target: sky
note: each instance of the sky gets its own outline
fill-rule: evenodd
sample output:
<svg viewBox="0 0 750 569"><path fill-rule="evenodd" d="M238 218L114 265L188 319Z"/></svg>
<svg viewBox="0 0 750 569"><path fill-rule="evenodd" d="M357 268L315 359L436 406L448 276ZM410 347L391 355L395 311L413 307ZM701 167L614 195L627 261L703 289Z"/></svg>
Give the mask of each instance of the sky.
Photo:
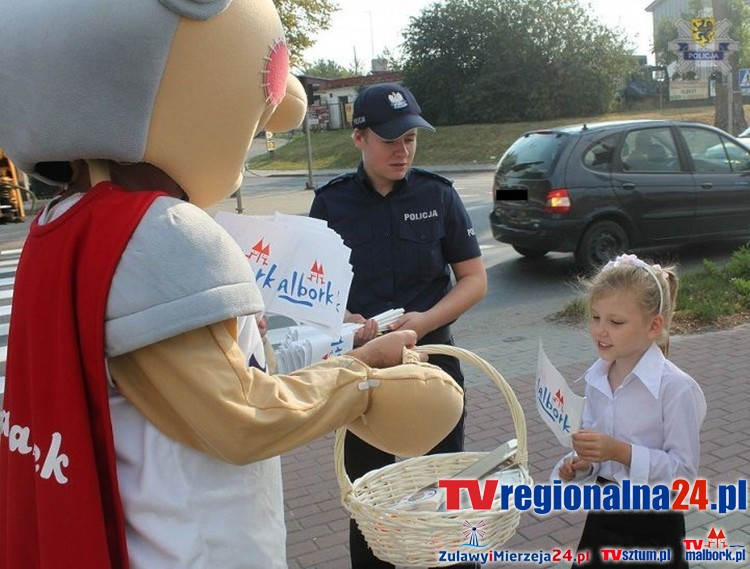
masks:
<svg viewBox="0 0 750 569"><path fill-rule="evenodd" d="M330 29L319 34L313 47L304 52L304 60L310 63L319 59L332 60L347 68L353 65L355 49L357 57L368 72L371 58L381 54L385 48L395 53L402 40L401 31L408 26L411 17L419 16L422 9L432 4L436 0L335 0L341 9L333 14ZM644 10L654 0L580 0L582 4L589 4L595 16L608 27L620 27L636 49L636 54L649 55L649 62L653 62L653 56L649 53L652 34L652 15Z"/></svg>

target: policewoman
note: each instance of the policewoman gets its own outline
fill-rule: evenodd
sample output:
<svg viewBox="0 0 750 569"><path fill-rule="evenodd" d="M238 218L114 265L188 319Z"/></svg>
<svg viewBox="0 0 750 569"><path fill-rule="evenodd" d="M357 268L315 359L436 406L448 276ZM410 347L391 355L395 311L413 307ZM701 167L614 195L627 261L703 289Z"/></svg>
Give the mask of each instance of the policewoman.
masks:
<svg viewBox="0 0 750 569"><path fill-rule="evenodd" d="M398 84L377 84L364 89L354 101L352 140L361 153L361 161L356 172L339 176L317 189L309 216L324 220L339 234L350 249L354 276L347 305L346 321L364 324L355 337L355 345L362 345L378 335L377 323L371 318L389 309L404 308L404 313L388 330L411 329L417 332L420 344L453 344L450 324L484 297L487 289L487 278L478 243L470 218L450 180L434 173L413 167L419 129L435 130L421 115L421 110L411 91ZM345 447L345 466L352 481L370 471L394 462L394 457L367 444L349 432ZM350 547L353 569L394 567L374 557L353 520L350 529ZM463 451L464 423L463 417L451 432L431 453ZM431 356L429 361L445 370L463 387L464 379L457 359L445 356Z"/></svg>

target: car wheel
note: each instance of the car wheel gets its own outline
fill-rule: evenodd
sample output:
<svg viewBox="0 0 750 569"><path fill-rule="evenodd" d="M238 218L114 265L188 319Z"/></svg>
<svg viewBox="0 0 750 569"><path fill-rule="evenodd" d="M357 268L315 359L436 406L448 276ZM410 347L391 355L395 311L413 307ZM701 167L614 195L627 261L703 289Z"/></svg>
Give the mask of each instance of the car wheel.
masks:
<svg viewBox="0 0 750 569"><path fill-rule="evenodd" d="M582 237L575 255L576 262L582 269L589 269L601 266L628 249L628 240L626 232L618 223L608 220L603 220L595 223L588 228Z"/></svg>
<svg viewBox="0 0 750 569"><path fill-rule="evenodd" d="M512 246L515 251L525 257L534 259L535 258L540 258L546 255L549 251L545 250L534 249L523 247L514 246Z"/></svg>

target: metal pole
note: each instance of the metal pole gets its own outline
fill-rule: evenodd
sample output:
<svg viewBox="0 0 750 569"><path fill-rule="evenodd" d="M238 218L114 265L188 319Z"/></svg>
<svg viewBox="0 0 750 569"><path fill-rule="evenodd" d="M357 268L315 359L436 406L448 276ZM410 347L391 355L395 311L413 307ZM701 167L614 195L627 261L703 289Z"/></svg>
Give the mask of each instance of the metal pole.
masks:
<svg viewBox="0 0 750 569"><path fill-rule="evenodd" d="M370 30L371 50L371 62L375 59L374 42L373 30L372 11L367 11L367 12L369 16Z"/></svg>
<svg viewBox="0 0 750 569"><path fill-rule="evenodd" d="M733 75L734 71L730 70L728 74L728 98L727 96L728 104L728 131L730 135L734 135L733 114Z"/></svg>
<svg viewBox="0 0 750 569"><path fill-rule="evenodd" d="M238 214L242 214L244 210L243 211L242 196L242 190L241 186L236 190L235 195L237 204L236 211Z"/></svg>
<svg viewBox="0 0 750 569"><path fill-rule="evenodd" d="M306 112L303 124L303 129L305 134L307 150L308 172L308 178L305 189L311 190L315 188L313 176L313 167L312 148L308 115Z"/></svg>

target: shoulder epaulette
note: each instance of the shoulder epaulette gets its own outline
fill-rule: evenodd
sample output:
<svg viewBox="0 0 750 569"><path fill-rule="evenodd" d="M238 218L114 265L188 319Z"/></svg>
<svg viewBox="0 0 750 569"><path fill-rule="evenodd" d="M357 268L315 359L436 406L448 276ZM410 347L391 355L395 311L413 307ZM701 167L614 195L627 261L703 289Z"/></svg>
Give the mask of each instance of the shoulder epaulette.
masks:
<svg viewBox="0 0 750 569"><path fill-rule="evenodd" d="M435 172L416 167L412 167L411 171L420 175L433 178L450 185L453 185L454 181L453 180Z"/></svg>
<svg viewBox="0 0 750 569"><path fill-rule="evenodd" d="M354 178L356 174L354 173L344 173L333 178L326 183L319 187L315 190L315 194L322 192L343 182L348 181Z"/></svg>

